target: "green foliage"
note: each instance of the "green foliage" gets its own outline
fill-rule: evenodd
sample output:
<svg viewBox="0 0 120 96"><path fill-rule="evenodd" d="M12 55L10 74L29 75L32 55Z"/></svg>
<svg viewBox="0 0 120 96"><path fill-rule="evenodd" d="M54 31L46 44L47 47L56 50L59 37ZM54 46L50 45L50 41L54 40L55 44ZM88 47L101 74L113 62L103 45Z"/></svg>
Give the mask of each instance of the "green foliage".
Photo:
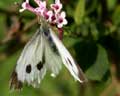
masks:
<svg viewBox="0 0 120 96"><path fill-rule="evenodd" d="M74 20L75 18L75 23L79 25L82 23L83 17L85 13L85 0L79 0L79 1L76 7L75 11Z"/></svg>
<svg viewBox="0 0 120 96"><path fill-rule="evenodd" d="M98 45L98 50L97 57L95 62L86 72L86 76L91 80L96 80L100 81L103 77L108 69L109 69L109 65L108 58L106 51L102 46Z"/></svg>
<svg viewBox="0 0 120 96"><path fill-rule="evenodd" d="M1 0L0 3L0 60L0 96L57 96L101 96L104 92L108 95L102 95L105 96L115 96L117 92L113 83L112 79L114 79L112 74L111 67L111 61L115 61L115 66L120 63L119 59L120 55L120 1L118 0L66 0L62 0L64 10L66 10L67 15L68 25L64 29L63 43L64 43L84 72L88 80L88 83L82 84L75 82L64 66L57 78L51 78L49 71L40 85L40 88L36 89L28 85L24 85L22 92L15 91L10 93L9 86L9 79L18 58L26 42L30 36L34 34L38 25L33 23L33 25L29 27L28 25L31 23L35 16L29 12L18 13L19 6L15 7L14 2L21 2L23 1L11 0ZM9 37L11 31L17 27L11 29L11 26L14 26L14 23L22 26L17 31L19 35L15 35L15 37ZM115 71L119 74L120 67ZM112 86L111 90L107 91L105 90ZM49 4L55 0L48 0ZM31 5L36 6L32 0ZM25 30L26 26L30 28ZM16 20L19 23L15 23Z"/></svg>

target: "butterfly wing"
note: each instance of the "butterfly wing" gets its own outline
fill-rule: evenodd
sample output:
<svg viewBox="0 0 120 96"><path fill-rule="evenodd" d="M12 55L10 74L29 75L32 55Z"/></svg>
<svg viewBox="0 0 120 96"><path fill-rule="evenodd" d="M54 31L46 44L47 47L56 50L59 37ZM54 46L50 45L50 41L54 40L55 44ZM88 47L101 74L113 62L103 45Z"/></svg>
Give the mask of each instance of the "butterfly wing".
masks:
<svg viewBox="0 0 120 96"><path fill-rule="evenodd" d="M41 30L44 43L45 47L44 46L45 50L44 48L45 52L46 66L46 68L52 72L51 76L55 77L59 72L61 68L62 62L60 55L56 46L53 41L51 35L50 37L50 32L49 28L50 30L49 24L45 21L43 20L42 24L41 25Z"/></svg>
<svg viewBox="0 0 120 96"><path fill-rule="evenodd" d="M64 64L70 72L71 74L75 79L75 80L79 80L77 81L82 82L87 81L87 80L84 75L82 71L79 66L78 66L74 60L71 55L62 43L58 38L52 29L50 29L50 35L52 38L52 39L58 50Z"/></svg>
<svg viewBox="0 0 120 96"><path fill-rule="evenodd" d="M22 87L23 86L19 86L22 85L22 83L27 82L29 84L33 85L34 87L40 83L40 82L43 78L46 72L45 61L45 55L43 55L44 53L44 44L42 40L42 36L40 30L38 30L29 42L28 42L24 48L22 53L21 54L21 55L18 60L15 70L12 75L11 78L10 83L10 87L13 88L18 89Z"/></svg>
<svg viewBox="0 0 120 96"><path fill-rule="evenodd" d="M53 73L50 75L55 76L59 73L59 72L61 68L61 63L62 65L61 59L59 55L55 50L57 51L57 50L54 45L52 41L48 39L50 37L44 34L48 27L45 28L45 29L41 26L40 28L35 34L32 38L26 45L21 54L20 58L18 60L15 70L12 75L10 85L11 83L11 88L16 89L18 89L22 87L22 83L24 83L25 82L34 87L39 87L39 84L43 78L46 73L47 70L49 70ZM48 33L49 35L49 30Z"/></svg>
<svg viewBox="0 0 120 96"><path fill-rule="evenodd" d="M58 52L56 51L58 51L54 43L54 42L49 39L50 37L47 38L47 40L45 36L42 37L44 37L43 41L44 39L45 47L45 51L46 65L47 69L52 72L51 76L53 76L53 77L57 75L58 75L59 72L61 68L62 62L61 58Z"/></svg>

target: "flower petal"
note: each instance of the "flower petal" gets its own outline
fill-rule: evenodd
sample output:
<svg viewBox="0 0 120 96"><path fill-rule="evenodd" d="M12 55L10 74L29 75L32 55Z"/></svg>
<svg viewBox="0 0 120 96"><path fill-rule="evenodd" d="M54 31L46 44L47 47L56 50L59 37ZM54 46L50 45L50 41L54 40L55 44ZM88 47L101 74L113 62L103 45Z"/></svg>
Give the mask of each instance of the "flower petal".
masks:
<svg viewBox="0 0 120 96"><path fill-rule="evenodd" d="M26 0L26 3L29 3L29 0Z"/></svg>
<svg viewBox="0 0 120 96"><path fill-rule="evenodd" d="M40 0L35 0L33 1L37 3L35 4L38 4L39 7L40 3Z"/></svg>
<svg viewBox="0 0 120 96"><path fill-rule="evenodd" d="M25 9L19 9L19 12L23 12Z"/></svg>
<svg viewBox="0 0 120 96"><path fill-rule="evenodd" d="M44 2L40 1L40 5L38 5L42 8L46 8L46 1L42 1Z"/></svg>
<svg viewBox="0 0 120 96"><path fill-rule="evenodd" d="M60 0L55 0L56 5L57 4L60 4Z"/></svg>
<svg viewBox="0 0 120 96"><path fill-rule="evenodd" d="M58 28L62 28L63 26L62 22L61 24L60 22L57 26Z"/></svg>
<svg viewBox="0 0 120 96"><path fill-rule="evenodd" d="M60 14L62 18L65 18L66 17L66 13L63 11L64 12L60 12L62 13Z"/></svg>
<svg viewBox="0 0 120 96"><path fill-rule="evenodd" d="M56 12L54 13L59 13L60 12L62 8L62 3L61 5L60 0L56 0L55 3L56 4L51 4L50 7Z"/></svg>
<svg viewBox="0 0 120 96"><path fill-rule="evenodd" d="M63 23L65 26L68 22L66 19L64 19Z"/></svg>

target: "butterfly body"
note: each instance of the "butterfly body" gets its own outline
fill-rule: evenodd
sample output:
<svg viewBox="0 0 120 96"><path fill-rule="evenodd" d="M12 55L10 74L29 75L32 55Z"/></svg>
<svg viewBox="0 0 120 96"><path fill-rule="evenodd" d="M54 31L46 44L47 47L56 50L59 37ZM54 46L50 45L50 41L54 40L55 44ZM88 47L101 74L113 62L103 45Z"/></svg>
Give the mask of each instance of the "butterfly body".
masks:
<svg viewBox="0 0 120 96"><path fill-rule="evenodd" d="M51 75L54 76L56 76L59 72L61 68L62 62L67 68L70 72L73 77L77 80L81 82L85 81L85 78L81 70L76 64L74 60L70 54L59 39L58 38L52 29L47 23L45 20L43 20L40 27L31 39L26 45L21 54L17 62L16 68L15 69L11 77L11 81L10 82L11 88L13 88L17 89L22 88L22 83L26 82L28 84L33 86L34 87L39 87L39 84L44 77L46 73L47 70L51 71Z"/></svg>

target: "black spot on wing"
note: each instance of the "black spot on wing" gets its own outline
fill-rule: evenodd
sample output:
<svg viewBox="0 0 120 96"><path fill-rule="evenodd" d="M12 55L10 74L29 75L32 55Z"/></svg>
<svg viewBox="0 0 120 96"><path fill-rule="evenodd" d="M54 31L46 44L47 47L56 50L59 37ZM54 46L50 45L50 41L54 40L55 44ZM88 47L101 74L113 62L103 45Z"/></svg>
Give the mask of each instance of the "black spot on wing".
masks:
<svg viewBox="0 0 120 96"><path fill-rule="evenodd" d="M37 69L40 71L43 66L42 62L40 61L37 65Z"/></svg>
<svg viewBox="0 0 120 96"><path fill-rule="evenodd" d="M68 57L67 59L68 61L71 65L72 67L72 63L70 59Z"/></svg>
<svg viewBox="0 0 120 96"><path fill-rule="evenodd" d="M30 73L32 69L30 64L26 66L26 72L29 73Z"/></svg>
<svg viewBox="0 0 120 96"><path fill-rule="evenodd" d="M43 66L45 63L45 53L43 51L42 61L41 61L36 65L38 66L36 66L39 71L42 70L40 69L44 67Z"/></svg>

